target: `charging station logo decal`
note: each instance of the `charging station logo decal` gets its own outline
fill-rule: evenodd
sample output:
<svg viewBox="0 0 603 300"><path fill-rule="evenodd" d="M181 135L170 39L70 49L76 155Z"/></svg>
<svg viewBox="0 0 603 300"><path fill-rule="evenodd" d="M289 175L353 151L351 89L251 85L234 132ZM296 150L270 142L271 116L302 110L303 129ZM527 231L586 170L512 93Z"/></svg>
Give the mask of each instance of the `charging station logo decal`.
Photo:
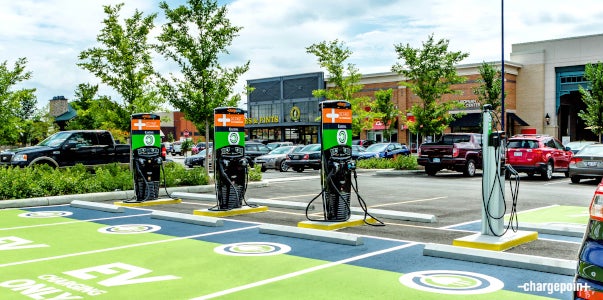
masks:
<svg viewBox="0 0 603 300"><path fill-rule="evenodd" d="M430 292L444 294L455 294L459 295L476 294L483 294L498 291L504 287L504 283L496 278L482 274L470 272L445 270L432 270L428 271L421 271L409 273L404 275L399 278L400 283L415 289Z"/></svg>
<svg viewBox="0 0 603 300"><path fill-rule="evenodd" d="M339 145L343 145L347 144L348 137L347 135L347 131L345 130L338 130L337 135L337 140L339 144Z"/></svg>
<svg viewBox="0 0 603 300"><path fill-rule="evenodd" d="M142 224L125 224L123 225L109 226L98 229L98 232L102 233L113 234L133 234L148 233L157 231L161 229L161 227L156 225Z"/></svg>
<svg viewBox="0 0 603 300"><path fill-rule="evenodd" d="M73 214L72 212L64 211L40 211L36 212L32 212L24 213L18 215L19 217L30 218L47 218L64 217L69 216Z"/></svg>
<svg viewBox="0 0 603 300"><path fill-rule="evenodd" d="M245 242L241 243L236 243L224 245L215 248L214 251L219 254L227 255L232 256L266 256L282 254L289 252L292 249L288 246L283 244L276 243L256 242Z"/></svg>
<svg viewBox="0 0 603 300"><path fill-rule="evenodd" d="M154 135L150 135L148 134L144 136L144 144L147 146L153 146L155 143L155 139Z"/></svg>
<svg viewBox="0 0 603 300"><path fill-rule="evenodd" d="M240 137L238 132L230 132L228 135L228 140L230 145L238 145L240 140Z"/></svg>

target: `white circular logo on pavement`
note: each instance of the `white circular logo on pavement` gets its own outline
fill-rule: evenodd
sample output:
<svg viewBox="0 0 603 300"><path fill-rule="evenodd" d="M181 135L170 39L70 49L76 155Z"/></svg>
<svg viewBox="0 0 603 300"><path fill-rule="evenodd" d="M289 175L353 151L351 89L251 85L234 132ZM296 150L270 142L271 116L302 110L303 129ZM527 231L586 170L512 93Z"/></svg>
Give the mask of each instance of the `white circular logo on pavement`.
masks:
<svg viewBox="0 0 603 300"><path fill-rule="evenodd" d="M339 144L339 145L343 145L347 144L348 136L347 137L347 132L348 131L340 129L342 130L338 130L337 135L337 140Z"/></svg>
<svg viewBox="0 0 603 300"><path fill-rule="evenodd" d="M498 291L504 287L504 283L496 278L482 274L470 272L445 270L431 270L427 271L421 271L409 273L402 276L398 279L401 283L411 288L424 291L436 293L447 294L465 295L472 294L483 294Z"/></svg>
<svg viewBox="0 0 603 300"><path fill-rule="evenodd" d="M161 227L156 225L142 224L125 224L123 225L109 226L98 229L98 232L102 233L113 234L133 234L148 233L157 231L161 229Z"/></svg>
<svg viewBox="0 0 603 300"><path fill-rule="evenodd" d="M69 216L73 214L72 212L64 211L40 211L36 212L32 212L24 213L18 215L19 217L30 218L49 218L62 217Z"/></svg>
<svg viewBox="0 0 603 300"><path fill-rule="evenodd" d="M153 146L155 143L155 139L154 135L148 134L147 133L144 137L144 144L147 146Z"/></svg>
<svg viewBox="0 0 603 300"><path fill-rule="evenodd" d="M238 145L240 140L240 137L238 132L230 132L228 136L228 140L230 145Z"/></svg>
<svg viewBox="0 0 603 300"><path fill-rule="evenodd" d="M274 243L258 242L243 242L241 243L236 243L224 245L215 248L214 251L220 254L234 256L263 256L276 255L286 253L292 249L288 246L283 244Z"/></svg>

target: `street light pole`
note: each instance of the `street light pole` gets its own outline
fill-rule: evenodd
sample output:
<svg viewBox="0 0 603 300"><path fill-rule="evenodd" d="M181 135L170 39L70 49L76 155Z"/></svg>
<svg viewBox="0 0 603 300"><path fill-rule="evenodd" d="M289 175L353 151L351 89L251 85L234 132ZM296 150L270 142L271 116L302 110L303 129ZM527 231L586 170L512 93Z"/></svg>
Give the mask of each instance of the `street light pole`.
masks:
<svg viewBox="0 0 603 300"><path fill-rule="evenodd" d="M501 78L501 93L502 91L501 100L501 131L505 132L505 87L504 89L505 83L505 71L504 64L505 66L504 57L504 0L501 0Z"/></svg>

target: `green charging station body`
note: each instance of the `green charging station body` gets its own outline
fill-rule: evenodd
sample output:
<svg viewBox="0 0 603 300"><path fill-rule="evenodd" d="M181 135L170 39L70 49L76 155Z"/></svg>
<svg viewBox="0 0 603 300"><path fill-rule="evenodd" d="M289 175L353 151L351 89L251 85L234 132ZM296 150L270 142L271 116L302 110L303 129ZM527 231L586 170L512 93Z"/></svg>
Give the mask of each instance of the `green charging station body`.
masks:
<svg viewBox="0 0 603 300"><path fill-rule="evenodd" d="M351 156L352 154L352 112L350 103L342 100L329 100L320 103L321 117L321 134L322 164L321 173L323 192L323 201L325 212L325 217L327 221L345 221L349 219L350 215L351 175L351 171L354 166Z"/></svg>
<svg viewBox="0 0 603 300"><path fill-rule="evenodd" d="M247 180L247 167L248 163L245 157L245 134L244 130L245 122L245 111L239 108L231 107L222 107L214 109L214 169L215 185L218 204L217 210L228 210L241 207L245 195Z"/></svg>
<svg viewBox="0 0 603 300"><path fill-rule="evenodd" d="M160 169L162 164L161 151L160 122L160 118L157 114L143 113L131 115L131 167L133 172L136 201L139 202L157 199L159 195L160 175Z"/></svg>

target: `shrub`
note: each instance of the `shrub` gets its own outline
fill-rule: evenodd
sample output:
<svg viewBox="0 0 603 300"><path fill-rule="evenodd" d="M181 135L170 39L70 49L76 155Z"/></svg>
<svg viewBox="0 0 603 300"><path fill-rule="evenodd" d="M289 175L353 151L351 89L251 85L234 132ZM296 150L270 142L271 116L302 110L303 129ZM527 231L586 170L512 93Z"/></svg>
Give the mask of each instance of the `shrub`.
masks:
<svg viewBox="0 0 603 300"><path fill-rule="evenodd" d="M251 181L261 181L262 179L261 165L260 164L256 164L253 168L249 167L248 172L249 172L248 176L248 180Z"/></svg>
<svg viewBox="0 0 603 300"><path fill-rule="evenodd" d="M411 155L405 156L400 155L392 159L377 158L373 158L362 160L357 161L357 167L365 169L384 169L407 170L416 170L418 165L416 157Z"/></svg>

